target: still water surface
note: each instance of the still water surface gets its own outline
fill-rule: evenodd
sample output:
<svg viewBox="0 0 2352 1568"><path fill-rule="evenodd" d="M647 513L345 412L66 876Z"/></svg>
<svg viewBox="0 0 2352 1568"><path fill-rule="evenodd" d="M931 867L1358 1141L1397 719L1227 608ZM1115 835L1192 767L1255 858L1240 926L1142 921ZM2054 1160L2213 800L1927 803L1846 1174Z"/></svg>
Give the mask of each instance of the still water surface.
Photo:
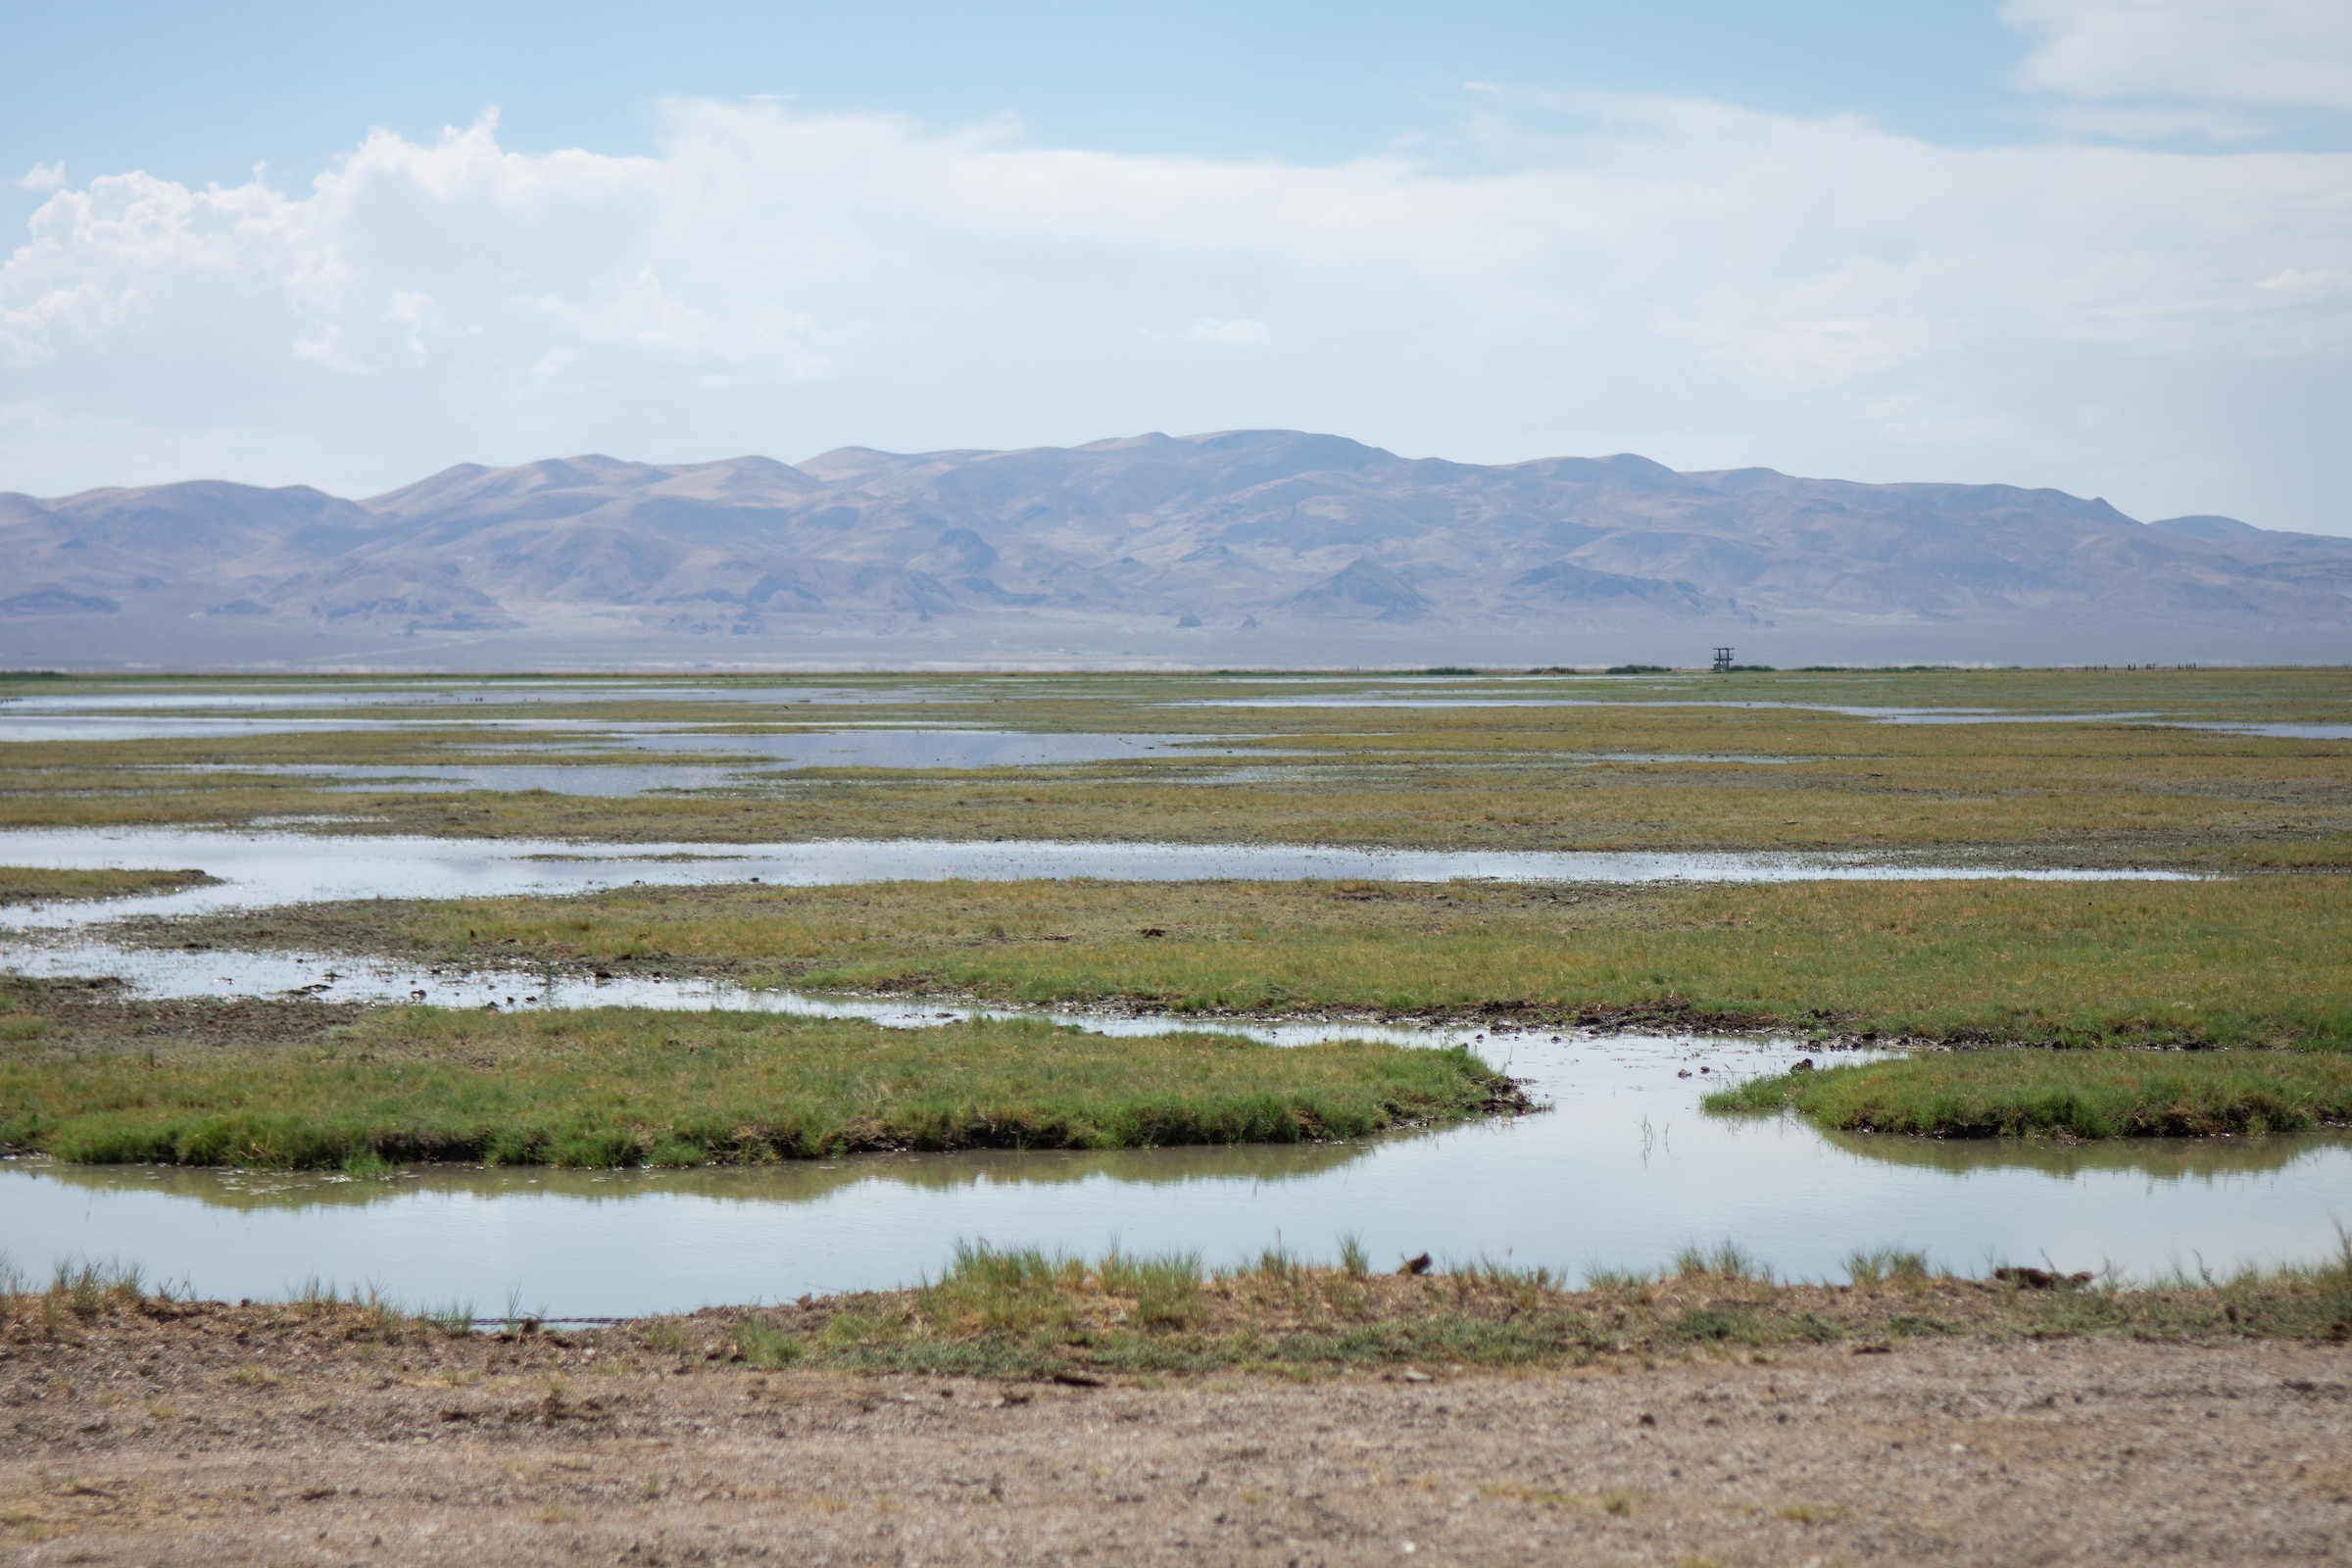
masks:
<svg viewBox="0 0 2352 1568"><path fill-rule="evenodd" d="M1345 1037L1471 1046L1555 1105L1516 1121L1301 1148L876 1156L735 1172L420 1169L391 1180L0 1161L0 1251L35 1270L68 1255L113 1255L215 1297L278 1296L311 1276L348 1286L370 1282L412 1304L466 1299L489 1311L518 1289L528 1308L607 1316L904 1283L937 1267L961 1238L1083 1250L1199 1249L1212 1262L1236 1260L1278 1239L1327 1257L1338 1234L1358 1233L1381 1261L1422 1250L1564 1267L1655 1267L1683 1243L1734 1237L1787 1275L1828 1277L1854 1246L1916 1245L1962 1270L2009 1260L2131 1270L2311 1259L2329 1250L2334 1217L2352 1218L2352 1138L2121 1143L2084 1149L1826 1137L1792 1120L1705 1118L1697 1097L1727 1076L1781 1069L1797 1054L1787 1042L1412 1029L1322 1020L1259 1023L1065 1014L1056 1019L1119 1035L1217 1026L1286 1045ZM423 999L444 1005L723 1007L865 1017L913 1028L970 1011L955 1001L828 999L684 980L562 981L528 971L454 973L373 961L114 948L87 924L125 913L269 906L319 898L573 891L624 881L854 882L888 877L1478 876L1607 880L2006 875L1982 868L1890 867L1800 857L1442 854L1257 846L871 843L766 846L593 846L219 833L85 831L0 835L0 861L39 865L204 865L229 885L168 897L7 911L20 939L0 946L0 964L33 974L120 974L142 996L308 994L342 1002Z"/></svg>
<svg viewBox="0 0 2352 1568"><path fill-rule="evenodd" d="M167 915L330 900L567 894L637 882L677 885L752 880L804 887L893 880L1093 878L1134 881L1367 879L1432 883L1459 878L1537 882L1750 882L2020 878L2035 880L2182 880L2191 874L2162 871L1904 864L1846 855L1432 851L1282 844L1209 845L1007 841L844 840L763 845L662 844L622 846L551 840L474 840L112 828L0 831L0 863L45 868L199 867L223 880L223 885L141 898L0 909L0 929L69 926L129 914Z"/></svg>
<svg viewBox="0 0 2352 1568"><path fill-rule="evenodd" d="M371 792L540 791L587 797L627 798L659 791L712 791L758 787L808 769L963 770L1002 767L1036 767L1171 757L1282 758L1292 753L1238 750L1228 737L1077 732L1034 734L978 730L887 728L731 733L612 727L600 730L593 740L638 751L746 760L725 766L665 763L426 763L414 765L307 763L210 763L153 769L160 773L233 773L301 778L327 789ZM1704 758L1628 759L1632 760L1711 760Z"/></svg>
<svg viewBox="0 0 2352 1568"><path fill-rule="evenodd" d="M1968 1273L1999 1260L2153 1273L2183 1266L2319 1259L2334 1248L2331 1215L2352 1221L2352 1140L2336 1136L2049 1147L1826 1137L1790 1120L1707 1118L1697 1097L1727 1076L1782 1068L1797 1054L1789 1045L1701 1038L1600 1038L1492 1034L1476 1047L1556 1106L1517 1120L1333 1145L1202 1150L864 1156L764 1169L676 1172L425 1169L386 1181L192 1170L0 1162L0 1247L34 1269L67 1255L114 1255L216 1297L277 1297L311 1276L347 1285L370 1281L409 1303L468 1299L488 1313L519 1289L523 1306L567 1315L618 1315L905 1283L937 1269L959 1238L1088 1251L1199 1249L1211 1263L1239 1260L1277 1241L1328 1259L1341 1233L1360 1234L1381 1267L1424 1249L1455 1260L1484 1254L1577 1271L1592 1263L1654 1268L1684 1243L1734 1237L1787 1276L1835 1278L1855 1246L1912 1245Z"/></svg>

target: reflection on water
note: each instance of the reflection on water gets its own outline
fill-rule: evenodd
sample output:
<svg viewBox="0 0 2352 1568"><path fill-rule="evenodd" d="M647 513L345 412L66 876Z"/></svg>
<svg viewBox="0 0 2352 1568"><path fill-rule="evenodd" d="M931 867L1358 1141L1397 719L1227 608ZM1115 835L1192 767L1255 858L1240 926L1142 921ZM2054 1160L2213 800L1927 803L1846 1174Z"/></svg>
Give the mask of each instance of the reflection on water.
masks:
<svg viewBox="0 0 2352 1568"><path fill-rule="evenodd" d="M2352 739L2352 723L2272 723L2195 719L2147 710L2065 712L2020 712L1984 708L1917 708L1745 700L1686 696L1612 699L1576 695L1532 696L1502 688L1503 695L1421 696L1386 688L1355 692L1313 693L1261 697L1190 699L1164 705L1169 707L1252 709L1677 708L1782 710L1831 713L1893 725L2051 724L2127 724L2280 738Z"/></svg>
<svg viewBox="0 0 2352 1568"><path fill-rule="evenodd" d="M961 999L907 996L878 999L814 995L783 989L748 988L723 980L616 976L601 979L565 978L547 971L459 969L386 960L314 959L287 955L128 948L79 941L33 947L0 944L0 959L10 972L38 979L107 976L122 981L124 995L142 1000L296 996L341 1004L416 1004L452 1008L491 1006L523 1011L612 1006L686 1011L717 1010L867 1020L892 1029L931 1027L957 1019L1030 1017L1114 1036L1135 1037L1174 1032L1226 1032L1285 1047L1352 1038L1414 1047L1449 1046L1470 1038L1474 1029L1456 1026L1424 1028L1307 1017L1274 1021L973 1004Z"/></svg>
<svg viewBox="0 0 2352 1568"><path fill-rule="evenodd" d="M1182 700L1164 705L1175 708L1239 708L1244 709L1335 708L1458 709L1463 708L1589 708L1621 709L1685 708L1790 710L1833 713L1892 724L2064 723L2088 724L2136 721L2173 722L2152 711L2127 711L2059 713L2015 712L1985 708L1936 708L1867 706L1690 696L1616 699L1578 695L1525 695L1515 692L1494 696L1470 694L1440 696L1400 695L1386 689L1359 692Z"/></svg>
<svg viewBox="0 0 2352 1568"><path fill-rule="evenodd" d="M2182 880L2191 873L2098 869L2013 869L1875 862L1854 855L1629 853L1384 850L1287 844L1206 845L1012 841L841 840L760 845L662 844L625 846L547 840L450 840L196 830L192 829L15 829L0 833L0 863L46 868L195 866L222 879L220 885L176 893L0 914L0 927L70 926L125 913L167 915L367 897L415 899L579 893L633 882L673 885L753 880L785 885L836 885L891 880L1096 878L1132 881L1365 879L1413 882L1465 879L1627 883L1684 880L1738 883L1829 880L2016 879L2038 880Z"/></svg>
<svg viewBox="0 0 2352 1568"><path fill-rule="evenodd" d="M650 1196L689 1197L725 1203L809 1202L860 1183L880 1183L928 1192L1007 1183L1051 1187L1103 1179L1119 1183L1170 1185L1208 1181L1278 1182L1326 1172L1365 1155L1373 1144L1355 1143L1254 1145L1152 1150L928 1152L848 1156L832 1161L791 1161L750 1168L582 1170L536 1167L413 1166L387 1177L353 1177L332 1173L141 1166L81 1166L31 1160L24 1168L95 1195L161 1194L233 1211L334 1209L405 1201L427 1194L489 1200L555 1199L619 1204ZM1408 1131L1381 1141L1429 1135Z"/></svg>
<svg viewBox="0 0 2352 1568"><path fill-rule="evenodd" d="M1017 733L969 729L872 729L760 733L648 733L627 735L623 743L637 749L677 753L755 756L769 759L788 768L879 768L899 770L961 770L1124 760L1154 756L1265 756L1281 754L1240 751L1232 744L1235 737L1132 733Z"/></svg>
<svg viewBox="0 0 2352 1568"><path fill-rule="evenodd" d="M740 1171L425 1170L385 1181L0 1162L0 1248L34 1269L67 1254L115 1255L213 1296L274 1296L308 1278L378 1285L403 1300L499 1302L517 1285L529 1303L571 1315L625 1314L905 1283L939 1267L959 1238L1085 1251L1199 1249L1211 1263L1240 1260L1278 1239L1311 1256L1329 1256L1340 1234L1360 1235L1380 1267L1424 1250L1458 1260L1483 1254L1575 1271L1592 1264L1653 1268L1685 1243L1734 1237L1788 1277L1834 1278L1856 1246L1924 1246L1938 1262L1975 1272L1991 1259L2155 1273L2200 1258L2213 1267L2317 1259L2334 1247L2331 1216L2352 1220L2352 1136L2086 1148L1829 1139L1789 1117L1706 1117L1697 1098L1730 1075L1785 1070L1798 1053L1787 1044L1697 1038L1601 1037L1490 1030L1474 1047L1554 1107L1520 1118L1323 1147L862 1157Z"/></svg>
<svg viewBox="0 0 2352 1568"><path fill-rule="evenodd" d="M1956 1174L1984 1170L2032 1170L2062 1179L2088 1172L2135 1173L2162 1181L2279 1172L2302 1160L2322 1158L2346 1147L2343 1133L2316 1133L2248 1137L2119 1139L2086 1143L2062 1143L2049 1139L1937 1139L1833 1132L1822 1135L1838 1148L1864 1158Z"/></svg>
<svg viewBox="0 0 2352 1568"><path fill-rule="evenodd" d="M318 788L355 792L450 793L479 790L510 792L535 791L597 798L627 798L658 791L713 791L739 787L763 775L746 770L671 764L628 765L581 764L485 764L379 766L302 764L195 764L160 771L250 774L299 778Z"/></svg>
<svg viewBox="0 0 2352 1568"><path fill-rule="evenodd" d="M206 763L155 771L268 775L312 780L324 789L423 793L536 790L582 797L628 798L656 791L709 791L756 787L800 770L818 768L918 770L1027 767L1156 758L1259 757L1290 755L1239 750L1230 737L1090 733L1035 734L945 729L864 729L757 733L678 733L673 725L661 732L614 725L597 737L637 751L765 760L765 764L714 765L572 763L477 763L384 765Z"/></svg>
<svg viewBox="0 0 2352 1568"><path fill-rule="evenodd" d="M804 705L840 706L964 704L987 701L985 694L918 686L741 685L737 686L673 685L622 676L483 681L414 679L376 683L298 684L281 687L244 683L210 688L176 681L169 692L102 686L81 693L0 695L0 716L6 719L179 713L238 714L423 705L442 710L463 705L724 704L749 708Z"/></svg>

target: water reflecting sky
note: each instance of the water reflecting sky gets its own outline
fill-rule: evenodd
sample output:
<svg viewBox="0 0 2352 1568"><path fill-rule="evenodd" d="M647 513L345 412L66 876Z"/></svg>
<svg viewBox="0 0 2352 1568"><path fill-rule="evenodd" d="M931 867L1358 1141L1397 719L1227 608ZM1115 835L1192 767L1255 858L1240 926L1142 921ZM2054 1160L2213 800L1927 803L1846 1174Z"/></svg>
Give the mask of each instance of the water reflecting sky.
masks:
<svg viewBox="0 0 2352 1568"><path fill-rule="evenodd" d="M202 867L223 884L163 895L0 911L0 928L76 925L131 913L165 915L355 898L437 898L576 893L633 882L678 885L754 879L783 885L828 885L892 880L1095 878L1137 881L1351 878L1426 882L1457 878L1628 883L1672 880L1741 882L2017 878L2033 880L2179 880L2185 873L2122 869L2010 869L1981 865L1932 865L1842 855L1741 853L1427 851L1282 844L1205 845L1035 841L840 840L769 845L642 844L619 846L553 840L469 840L163 829L15 829L0 833L0 863L46 868Z"/></svg>
<svg viewBox="0 0 2352 1568"><path fill-rule="evenodd" d="M1682 1038L1565 1038L1493 1035L1478 1048L1555 1102L1554 1110L1519 1119L1346 1145L1209 1150L868 1156L742 1171L431 1170L392 1181L0 1162L0 1244L20 1266L40 1268L65 1255L113 1255L220 1298L279 1296L311 1276L347 1285L370 1280L409 1303L466 1298L489 1312L519 1286L526 1305L564 1314L616 1315L905 1283L939 1267L959 1238L1100 1252L1116 1240L1131 1250L1200 1250L1212 1262L1238 1260L1276 1241L1329 1259L1341 1233L1360 1234L1381 1267L1424 1249L1450 1259L1485 1254L1578 1271L1590 1263L1654 1268L1684 1243L1735 1239L1786 1275L1836 1279L1850 1249L1890 1244L1928 1248L1936 1261L1974 1274L1994 1260L2132 1271L2319 1259L2335 1247L2331 1218L2352 1219L2352 1137L2107 1144L2089 1152L2031 1145L1829 1138L1787 1118L1708 1118L1696 1101L1726 1075L1774 1069L1793 1057L1791 1046Z"/></svg>

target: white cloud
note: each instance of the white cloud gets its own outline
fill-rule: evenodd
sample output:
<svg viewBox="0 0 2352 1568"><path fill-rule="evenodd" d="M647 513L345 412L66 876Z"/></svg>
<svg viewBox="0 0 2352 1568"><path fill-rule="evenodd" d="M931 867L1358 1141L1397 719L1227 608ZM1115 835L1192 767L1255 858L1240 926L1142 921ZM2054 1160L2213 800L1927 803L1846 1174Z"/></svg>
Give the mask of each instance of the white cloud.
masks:
<svg viewBox="0 0 2352 1568"><path fill-rule="evenodd" d="M1271 331L1264 322L1247 318L1220 319L1203 316L1195 320L1186 336L1192 341L1247 348L1262 347L1271 342Z"/></svg>
<svg viewBox="0 0 2352 1568"><path fill-rule="evenodd" d="M1916 477L1923 450L2002 478L2091 485L2178 451L2179 420L2124 421L2150 445L2069 466L2041 399L2187 398L2230 365L2331 365L2352 347L2352 298L2320 284L2352 253L2352 156L2284 154L2193 157L2097 146L1944 150L1844 118L1807 122L1690 102L1582 100L1577 133L1548 135L1503 172L1452 176L1393 156L1315 166L1129 156L1025 145L1009 125L939 132L882 116L800 116L777 104L672 103L657 156L509 152L492 118L425 144L379 131L301 191L263 182L196 189L132 172L55 190L0 269L0 355L23 396L140 424L279 429L322 452L367 452L419 473L464 457L502 462L592 447L685 459L749 449L794 458L831 444L1015 444L1143 430L1292 423L1477 459L1638 443L1686 465L1751 461ZM1146 311L1168 301L1250 300L1255 314L1154 331ZM0 489L57 466L0 427ZM1185 353L1188 344L1264 347L1282 320L1283 355Z"/></svg>
<svg viewBox="0 0 2352 1568"><path fill-rule="evenodd" d="M18 188L29 191L51 191L62 187L66 181L65 166L62 161L54 164L35 163L29 171L16 182Z"/></svg>
<svg viewBox="0 0 2352 1568"><path fill-rule="evenodd" d="M331 451L304 435L277 430L219 425L198 419L169 426L24 400L0 404L0 491L55 496L106 485L133 486L167 483L201 474L232 473L247 482L273 486L315 482L327 469L350 476L345 493L364 494L390 488L417 474L372 458Z"/></svg>
<svg viewBox="0 0 2352 1568"><path fill-rule="evenodd" d="M2258 283L2259 288L2286 297L2305 300L2319 300L2332 294L2352 294L2352 272L2335 269L2302 270L2290 269Z"/></svg>
<svg viewBox="0 0 2352 1568"><path fill-rule="evenodd" d="M2191 136L2217 143L2247 142L2276 132L2263 115L2234 108L2118 107L2105 104L2069 104L2046 113L2044 122L2061 132L2133 141L2150 141Z"/></svg>
<svg viewBox="0 0 2352 1568"><path fill-rule="evenodd" d="M1800 357L1833 381L1908 364L1929 348L2045 334L2147 351L2278 347L2255 280L2344 254L2352 221L2339 203L2352 158L2279 155L2218 159L2078 147L1945 151L1844 121L1801 122L1695 104L1630 104L1569 163L1474 177L1444 177L1392 158L1305 168L1023 148L994 134L931 134L881 117L792 118L768 106L677 105L662 158L505 152L491 119L423 146L379 131L301 196L261 184L195 190L134 172L53 194L0 272L0 335L21 365L233 324L240 356L278 354L353 374L430 368L521 397L536 383L523 369L561 346L615 380L712 375L744 384L887 375L1007 332L1042 352L1092 347L1073 318L1126 314L1146 280L1256 278L1335 328L1385 307L1388 336L1473 337L1498 353L1637 331L1776 361L1795 339L1875 346ZM1187 337L1248 346L1270 339L1262 320L1200 317Z"/></svg>
<svg viewBox="0 0 2352 1568"><path fill-rule="evenodd" d="M2352 7L2341 0L2009 0L2000 11L2004 23L2040 40L2023 68L2028 83L2082 97L2156 95L2352 109Z"/></svg>

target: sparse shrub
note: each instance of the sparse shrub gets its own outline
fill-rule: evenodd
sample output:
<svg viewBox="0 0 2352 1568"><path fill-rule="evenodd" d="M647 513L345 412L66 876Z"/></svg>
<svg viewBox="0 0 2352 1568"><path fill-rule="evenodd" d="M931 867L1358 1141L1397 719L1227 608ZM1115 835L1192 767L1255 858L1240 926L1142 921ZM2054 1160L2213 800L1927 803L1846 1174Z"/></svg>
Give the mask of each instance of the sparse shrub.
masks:
<svg viewBox="0 0 2352 1568"><path fill-rule="evenodd" d="M470 1333L475 1312L474 1303L469 1300L453 1299L447 1302L422 1308L416 1314L416 1321L436 1329L446 1335L457 1336Z"/></svg>
<svg viewBox="0 0 2352 1568"><path fill-rule="evenodd" d="M1662 1331L1666 1338L1700 1343L1738 1342L1747 1344L1760 1344L1763 1338L1760 1326L1751 1313L1712 1306L1687 1308L1672 1322L1665 1325Z"/></svg>
<svg viewBox="0 0 2352 1568"><path fill-rule="evenodd" d="M1714 1276L1725 1280L1770 1284L1773 1273L1732 1240L1728 1239L1710 1248L1689 1243L1675 1254L1674 1271L1684 1277Z"/></svg>
<svg viewBox="0 0 2352 1568"><path fill-rule="evenodd" d="M1925 1250L1881 1247L1876 1249L1857 1249L1847 1255L1845 1266L1853 1286L1866 1291L1874 1291L1890 1279L1908 1288L1916 1288L1927 1280L1930 1271Z"/></svg>
<svg viewBox="0 0 2352 1568"><path fill-rule="evenodd" d="M1146 1327L1174 1327L1189 1324L1199 1313L1202 1272L1199 1252L1185 1251L1139 1259L1114 1251L1100 1264L1097 1277L1105 1293L1133 1298L1137 1303L1135 1317Z"/></svg>
<svg viewBox="0 0 2352 1568"><path fill-rule="evenodd" d="M1592 1263L1583 1271L1583 1283L1587 1290L1605 1292L1628 1292L1642 1289L1649 1283L1649 1276L1644 1273Z"/></svg>
<svg viewBox="0 0 2352 1568"><path fill-rule="evenodd" d="M846 1350L892 1346L906 1339L907 1324L904 1314L886 1309L849 1308L836 1314L819 1336L820 1343L829 1349Z"/></svg>
<svg viewBox="0 0 2352 1568"><path fill-rule="evenodd" d="M1287 1282L1299 1267L1299 1261L1292 1251L1278 1241L1275 1245L1262 1250L1248 1271L1261 1280L1272 1283Z"/></svg>
<svg viewBox="0 0 2352 1568"><path fill-rule="evenodd" d="M925 1284L916 1290L917 1308L936 1323L960 1324L967 1320L986 1332L1026 1332L1043 1324L1066 1321L1071 1311L1066 1293L1082 1286L1090 1273L1084 1261L1059 1252L1050 1255L1035 1247L1000 1250L985 1242L958 1242L950 1265L936 1284Z"/></svg>
<svg viewBox="0 0 2352 1568"><path fill-rule="evenodd" d="M732 1337L734 1348L746 1363L756 1368L772 1369L789 1365L802 1359L807 1348L796 1336L771 1321L747 1317L736 1324Z"/></svg>
<svg viewBox="0 0 2352 1568"><path fill-rule="evenodd" d="M1560 1289L1563 1278L1547 1267L1522 1267L1482 1255L1464 1263L1448 1263L1446 1273L1455 1286L1457 1298L1465 1300L1481 1286L1499 1290L1529 1306L1535 1305L1544 1293Z"/></svg>

